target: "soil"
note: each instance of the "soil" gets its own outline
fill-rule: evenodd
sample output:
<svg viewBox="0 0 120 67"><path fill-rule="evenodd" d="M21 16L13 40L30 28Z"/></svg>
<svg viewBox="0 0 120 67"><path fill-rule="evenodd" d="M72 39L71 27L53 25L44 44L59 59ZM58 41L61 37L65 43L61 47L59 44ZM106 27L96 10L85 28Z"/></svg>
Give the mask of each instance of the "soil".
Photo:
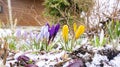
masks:
<svg viewBox="0 0 120 67"><path fill-rule="evenodd" d="M120 51L119 51L112 49L107 49L105 50L99 50L98 52L99 54L107 56L107 57L109 60L110 61L111 60L120 53Z"/></svg>
<svg viewBox="0 0 120 67"><path fill-rule="evenodd" d="M81 46L80 48L72 52L70 55L73 59L78 58L82 58L78 55L81 54L85 55L87 53L91 55L92 57L94 54L95 53L91 50L93 49L89 50L87 49L87 45L86 47Z"/></svg>
<svg viewBox="0 0 120 67"><path fill-rule="evenodd" d="M120 55L120 51L115 49L111 48L106 49L106 47L102 48L104 49L98 50L95 52L92 50L94 49L88 50L88 46L84 47L83 46L78 49L74 51L70 54L70 57L73 59L78 59L79 58L80 60L81 58L84 63L84 66L86 62L90 62L90 64L93 60L93 58L96 53L100 55L105 56L107 57L109 61L113 60L113 58L117 56L119 53ZM104 65L102 61L101 60L100 67L103 67ZM86 54L88 55L85 55ZM86 56L86 57L85 58L85 56ZM107 63L107 62L106 61L106 63Z"/></svg>

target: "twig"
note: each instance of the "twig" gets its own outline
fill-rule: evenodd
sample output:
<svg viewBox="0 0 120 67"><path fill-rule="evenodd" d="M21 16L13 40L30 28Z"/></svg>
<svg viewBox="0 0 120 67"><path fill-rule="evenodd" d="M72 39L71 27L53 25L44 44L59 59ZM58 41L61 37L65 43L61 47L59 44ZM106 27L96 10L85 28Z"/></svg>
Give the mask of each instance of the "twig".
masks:
<svg viewBox="0 0 120 67"><path fill-rule="evenodd" d="M6 59L8 54L7 47L8 49L8 45L5 40L4 48L3 48L5 53L3 59L3 63L5 66L6 63Z"/></svg>

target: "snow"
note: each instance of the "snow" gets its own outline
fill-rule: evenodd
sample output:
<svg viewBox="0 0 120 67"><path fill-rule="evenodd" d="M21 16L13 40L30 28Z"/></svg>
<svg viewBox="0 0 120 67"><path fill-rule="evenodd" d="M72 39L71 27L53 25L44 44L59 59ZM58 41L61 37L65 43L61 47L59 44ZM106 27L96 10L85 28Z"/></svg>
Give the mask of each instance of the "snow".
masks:
<svg viewBox="0 0 120 67"><path fill-rule="evenodd" d="M120 67L120 54L118 54L114 59L109 62L109 64L110 64L114 67Z"/></svg>

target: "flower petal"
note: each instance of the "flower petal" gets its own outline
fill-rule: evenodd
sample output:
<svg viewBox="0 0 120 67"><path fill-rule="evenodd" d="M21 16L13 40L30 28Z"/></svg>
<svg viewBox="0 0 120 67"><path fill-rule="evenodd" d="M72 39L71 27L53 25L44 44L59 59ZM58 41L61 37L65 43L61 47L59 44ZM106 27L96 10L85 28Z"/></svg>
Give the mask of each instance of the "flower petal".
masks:
<svg viewBox="0 0 120 67"><path fill-rule="evenodd" d="M83 34L85 30L85 26L81 25L80 25L78 29L76 30L75 35L75 39L78 39L80 36L81 35Z"/></svg>
<svg viewBox="0 0 120 67"><path fill-rule="evenodd" d="M15 32L15 36L20 37L21 35L21 30L20 29Z"/></svg>
<svg viewBox="0 0 120 67"><path fill-rule="evenodd" d="M69 30L67 25L64 25L62 29L62 35L65 42L69 41L68 40L68 32Z"/></svg>
<svg viewBox="0 0 120 67"><path fill-rule="evenodd" d="M52 38L55 32L55 28L53 24L52 26L49 30L50 36L50 38Z"/></svg>
<svg viewBox="0 0 120 67"><path fill-rule="evenodd" d="M54 36L56 36L57 33L60 27L60 26L59 22L58 24L56 24L55 28L55 32Z"/></svg>
<svg viewBox="0 0 120 67"><path fill-rule="evenodd" d="M19 61L23 60L24 61L29 61L30 59L30 58L24 55L22 55L18 57L17 60Z"/></svg>

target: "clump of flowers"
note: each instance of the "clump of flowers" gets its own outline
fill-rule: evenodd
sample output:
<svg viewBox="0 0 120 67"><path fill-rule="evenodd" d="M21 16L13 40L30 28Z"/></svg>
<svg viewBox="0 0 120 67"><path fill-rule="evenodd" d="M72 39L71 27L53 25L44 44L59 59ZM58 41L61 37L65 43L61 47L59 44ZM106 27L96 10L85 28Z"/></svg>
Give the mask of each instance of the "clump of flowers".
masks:
<svg viewBox="0 0 120 67"><path fill-rule="evenodd" d="M84 33L85 27L82 25L81 24L75 32L75 39L78 39L80 36L81 35Z"/></svg>
<svg viewBox="0 0 120 67"><path fill-rule="evenodd" d="M47 24L49 28L48 30L50 34L48 42L49 45L50 41L53 41L55 37L56 36L58 31L59 31L60 25L59 23L55 25L52 25L52 27L49 26L49 24Z"/></svg>
<svg viewBox="0 0 120 67"><path fill-rule="evenodd" d="M12 35L12 36L7 37L7 42L9 45L10 50L17 50L15 49L23 50L23 51L31 49L32 50L44 50L48 51L51 50L55 43L53 43L54 39L56 36L60 28L60 24L58 23L50 26L47 22L47 24L42 27L41 26L40 32L36 31L27 31L20 29L15 30L15 31Z"/></svg>
<svg viewBox="0 0 120 67"><path fill-rule="evenodd" d="M62 29L62 36L64 40L65 44L63 47L65 50L71 51L75 46L74 44L77 39L79 39L79 37L83 34L85 30L85 26L81 25L77 28L77 26L75 22L73 25L74 35L72 39L71 45L69 42L70 42L69 37L68 33L69 35L69 30L68 25L64 25Z"/></svg>
<svg viewBox="0 0 120 67"><path fill-rule="evenodd" d="M60 26L60 24L58 22L56 25L52 25L50 28L50 25L47 23L46 25L42 27L40 32L37 36L36 39L36 41L34 42L39 43L41 51L42 50L44 50L49 51L52 47L54 45L51 45L51 42L53 42L55 37L57 34L59 30Z"/></svg>
<svg viewBox="0 0 120 67"><path fill-rule="evenodd" d="M24 55L22 55L17 58L17 62L19 66L26 66L27 67L29 65L34 65L35 61L30 59L30 58Z"/></svg>

